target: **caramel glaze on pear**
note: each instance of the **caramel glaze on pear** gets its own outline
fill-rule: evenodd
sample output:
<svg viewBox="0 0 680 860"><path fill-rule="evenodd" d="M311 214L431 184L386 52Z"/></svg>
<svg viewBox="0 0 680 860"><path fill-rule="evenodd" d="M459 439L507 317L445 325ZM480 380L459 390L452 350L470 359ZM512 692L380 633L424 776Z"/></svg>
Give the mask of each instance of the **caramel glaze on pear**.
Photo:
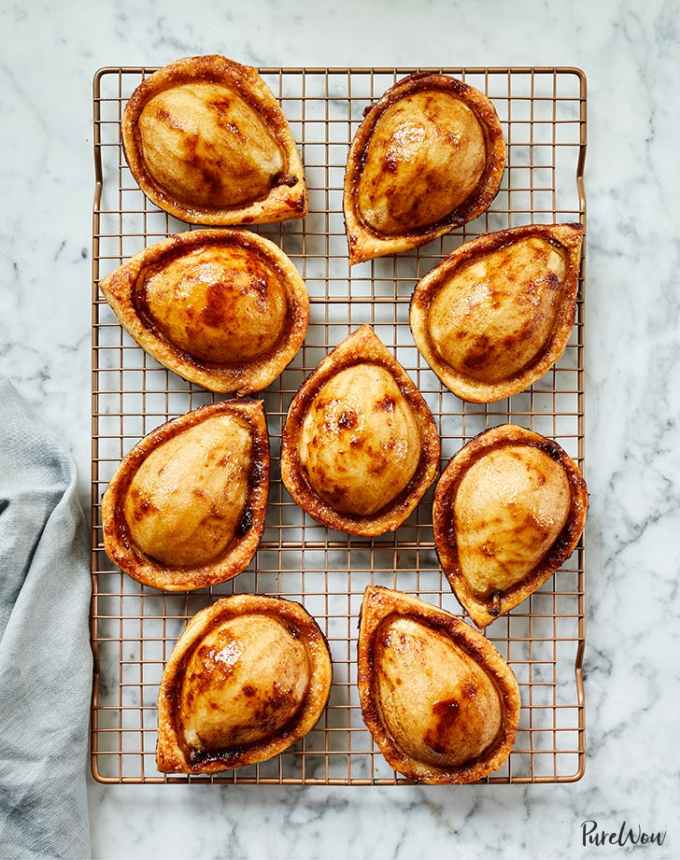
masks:
<svg viewBox="0 0 680 860"><path fill-rule="evenodd" d="M448 388L463 399L475 402L489 402L510 396L526 388L543 375L565 350L573 325L577 295L583 228L577 224L531 225L485 235L462 245L418 283L412 297L409 320L416 345L434 371Z"/></svg>
<svg viewBox="0 0 680 860"><path fill-rule="evenodd" d="M284 369L302 345L307 328L309 300L304 283L291 261L274 243L252 232L238 229L211 229L180 233L146 249L115 270L101 284L101 290L123 326L148 353L185 379L221 393L249 394L267 387Z"/></svg>
<svg viewBox="0 0 680 860"><path fill-rule="evenodd" d="M414 248L478 216L490 205L498 189L504 168L505 152L501 126L492 103L478 90L446 75L426 73L401 79L368 111L352 142L346 170L343 201L350 259L354 263Z"/></svg>
<svg viewBox="0 0 680 860"><path fill-rule="evenodd" d="M313 489L339 512L355 516L370 516L382 509L404 490L413 476L420 460L421 446L419 427L411 409L390 372L384 368L370 364L359 364L341 371L322 386L313 400L304 419L299 449L300 462Z"/></svg>
<svg viewBox="0 0 680 860"><path fill-rule="evenodd" d="M474 113L464 102L447 92L434 90L429 92L417 92L396 102L385 110L376 123L367 150L358 186L357 205L366 223L375 230L386 235L396 235L432 226L444 218L467 199L479 182L486 163L484 132Z"/></svg>

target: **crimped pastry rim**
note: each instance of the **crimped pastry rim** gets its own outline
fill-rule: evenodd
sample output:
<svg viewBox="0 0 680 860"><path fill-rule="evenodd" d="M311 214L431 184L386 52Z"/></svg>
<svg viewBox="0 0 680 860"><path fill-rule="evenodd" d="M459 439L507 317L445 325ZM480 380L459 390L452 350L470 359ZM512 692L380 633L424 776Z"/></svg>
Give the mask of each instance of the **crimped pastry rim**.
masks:
<svg viewBox="0 0 680 860"><path fill-rule="evenodd" d="M378 257L413 249L449 232L456 227L475 219L489 208L499 189L505 165L505 146L501 125L491 100L477 89L448 75L425 72L409 75L390 87L378 101L369 108L351 144L345 173L343 203L350 262L354 264ZM366 154L375 125L383 112L401 98L426 89L443 91L453 95L473 111L483 131L486 143L486 166L476 189L442 221L399 236L383 234L363 222L356 201L358 186Z"/></svg>
<svg viewBox="0 0 680 860"><path fill-rule="evenodd" d="M170 658L165 666L159 689L157 706L158 716L157 767L162 772L213 773L245 766L268 760L282 752L311 731L323 712L329 697L332 678L332 665L330 652L326 638L315 620L301 604L282 598L251 594L239 594L219 599L190 618L185 629L176 643ZM310 683L303 704L285 734L240 748L239 753L228 757L217 754L195 764L188 761L184 748L178 739L175 711L177 696L176 687L181 680L183 664L203 636L213 627L226 618L249 614L268 614L294 625L297 635L305 636L305 645L310 665Z"/></svg>

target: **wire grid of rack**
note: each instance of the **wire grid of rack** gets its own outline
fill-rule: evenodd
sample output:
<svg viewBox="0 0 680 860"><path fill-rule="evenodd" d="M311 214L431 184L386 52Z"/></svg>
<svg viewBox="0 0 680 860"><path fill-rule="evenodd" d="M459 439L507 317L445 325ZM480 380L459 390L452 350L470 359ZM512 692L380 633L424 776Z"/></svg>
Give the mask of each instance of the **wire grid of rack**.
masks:
<svg viewBox="0 0 680 860"><path fill-rule="evenodd" d="M311 298L310 323L304 347L283 375L263 393L271 437L272 477L266 531L250 567L229 583L190 594L165 594L139 584L119 571L103 553L100 514L101 497L121 458L147 433L166 421L219 398L164 369L141 350L120 326L98 289L100 279L142 248L189 227L155 208L141 193L125 162L120 141L120 120L127 98L153 67L106 67L95 74L93 93L96 188L93 213L92 360L92 578L91 632L96 664L91 721L91 759L94 778L105 783L216 782L272 784L394 784L404 781L383 761L362 721L356 687L357 621L363 590L369 582L395 587L457 614L463 613L438 565L433 542L430 491L402 529L370 541L327 530L298 509L281 485L279 467L280 434L292 396L328 351L357 326L368 321L412 377L433 411L442 440L442 467L463 444L485 428L511 421L556 439L582 466L584 457L583 281L571 340L559 364L525 393L484 406L464 403L444 389L415 348L408 325L408 303L416 281L465 240L490 231L528 223L585 222L586 78L576 68L436 68L476 86L492 99L501 120L507 145L507 165L500 191L489 211L477 220L413 252L349 267L342 213L342 186L348 147L366 108L399 78L424 68L266 68L259 70L281 104L304 161L311 208L306 219L254 228L289 254L305 280ZM328 706L316 729L290 750L268 762L215 776L164 776L155 768L156 698L163 666L188 618L219 595L252 591L301 601L321 626L332 650L334 677ZM507 764L485 782L571 782L582 777L585 762L582 660L584 641L584 556L581 544L566 564L536 594L488 627L485 633L511 665L520 685L522 708L517 742Z"/></svg>

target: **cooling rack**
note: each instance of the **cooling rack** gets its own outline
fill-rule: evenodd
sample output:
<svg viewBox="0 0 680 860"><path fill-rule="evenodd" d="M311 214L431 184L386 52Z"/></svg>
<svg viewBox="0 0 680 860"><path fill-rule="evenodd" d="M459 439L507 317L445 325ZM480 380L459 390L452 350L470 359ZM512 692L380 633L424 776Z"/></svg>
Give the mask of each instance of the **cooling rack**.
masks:
<svg viewBox="0 0 680 860"><path fill-rule="evenodd" d="M106 67L96 73L93 86L95 187L93 214L92 307L92 575L91 636L96 659L91 721L91 770L97 781L117 783L397 784L403 781L381 757L362 721L356 687L357 619L364 587L371 582L399 589L457 614L463 614L437 564L431 525L431 490L402 529L377 539L359 539L321 527L294 504L280 482L279 455L282 424L295 391L328 351L358 325L369 322L413 378L435 415L442 442L442 467L465 442L488 427L512 421L556 439L582 467L584 458L583 285L581 281L573 336L559 364L526 392L500 402L483 406L464 403L444 389L415 348L408 325L408 302L416 281L465 240L487 232L528 223L585 222L586 78L575 68L436 68L476 86L492 99L502 123L507 146L507 164L501 189L489 211L477 220L409 254L379 259L349 269L342 215L342 184L348 147L365 109L399 78L424 68L266 68L259 70L283 108L303 158L310 195L310 213L304 220L254 228L277 243L292 259L305 280L311 298L310 323L304 347L283 375L262 394L268 418L273 468L266 530L250 568L227 584L188 594L165 594L139 584L120 572L103 553L100 513L101 497L121 458L148 432L170 419L219 398L165 370L138 347L121 328L99 291L99 280L139 250L189 226L157 210L141 193L125 162L120 142L120 122L126 99L153 67ZM214 776L166 776L155 770L156 698L163 666L188 618L219 595L252 591L301 601L321 625L331 647L335 675L328 706L315 731L273 761ZM567 782L581 778L585 763L582 659L584 644L584 551L580 544L568 562L532 597L489 626L485 633L508 661L520 684L522 707L518 738L507 764L484 781L496 783Z"/></svg>

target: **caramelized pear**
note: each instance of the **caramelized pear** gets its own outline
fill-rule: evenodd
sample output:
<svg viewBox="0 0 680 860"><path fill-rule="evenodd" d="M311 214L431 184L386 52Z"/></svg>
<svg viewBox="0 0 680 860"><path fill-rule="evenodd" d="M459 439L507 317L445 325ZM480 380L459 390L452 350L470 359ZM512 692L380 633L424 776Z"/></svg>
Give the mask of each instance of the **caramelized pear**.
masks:
<svg viewBox="0 0 680 860"><path fill-rule="evenodd" d="M244 394L264 389L281 373L302 345L307 328L309 301L304 284L293 264L278 247L266 239L244 230L198 230L174 236L141 252L107 277L101 284L102 291L122 324L145 350L164 365L186 379L218 392Z"/></svg>
<svg viewBox="0 0 680 860"><path fill-rule="evenodd" d="M365 592L362 608L358 650L359 664L358 686L364 720L388 763L404 776L427 783L458 783L477 781L503 764L513 744L519 716L519 689L511 670L490 643L460 619L407 595L384 588L369 586Z"/></svg>
<svg viewBox="0 0 680 860"><path fill-rule="evenodd" d="M502 722L502 709L496 688L484 670L446 635L440 633L409 617L396 617L383 622L376 637L375 669L380 707L387 728L397 745L412 758L430 765L459 767L483 754L497 737Z"/></svg>
<svg viewBox="0 0 680 860"><path fill-rule="evenodd" d="M478 626L484 627L500 614L504 614L540 587L570 555L582 534L588 504L586 486L577 467L558 444L524 428L506 425L479 435L454 457L440 478L435 495L433 518L436 546L442 566L459 600Z"/></svg>
<svg viewBox="0 0 680 860"><path fill-rule="evenodd" d="M484 134L481 126L473 111L459 99L445 92L418 92L401 98L385 110L375 124L359 181L357 204L367 225L379 233L391 236L434 225L462 204L476 188L484 170L486 160Z"/></svg>
<svg viewBox="0 0 680 860"><path fill-rule="evenodd" d="M352 143L345 178L344 206L351 263L414 248L476 217L488 208L498 190L504 166L505 150L500 124L492 104L482 93L450 77L429 73L407 77L395 84L368 112Z"/></svg>
<svg viewBox="0 0 680 860"><path fill-rule="evenodd" d="M123 144L130 169L146 195L159 207L190 223L218 225L270 222L302 217L306 212L306 191L301 163L280 106L256 70L219 56L204 56L180 60L161 69L139 85L126 105L122 127Z"/></svg>
<svg viewBox="0 0 680 860"><path fill-rule="evenodd" d="M355 516L371 516L391 502L409 483L419 463L421 451L420 431L414 415L391 373L384 368L369 364L359 364L341 371L322 386L313 400L304 419L299 447L299 460L314 491L339 512Z"/></svg>
<svg viewBox="0 0 680 860"><path fill-rule="evenodd" d="M378 535L398 527L410 514L434 478L439 456L439 443L435 424L427 405L405 372L368 326L362 326L338 346L303 385L291 404L283 434L281 467L283 483L299 505L323 524L354 534Z"/></svg>
<svg viewBox="0 0 680 860"><path fill-rule="evenodd" d="M506 397L525 389L544 374L563 354L573 325L583 231L579 225L531 225L487 235L462 245L418 284L412 298L410 316L411 328L418 348L445 385L463 399L476 402L488 402Z"/></svg>
<svg viewBox="0 0 680 860"><path fill-rule="evenodd" d="M571 506L571 492L569 482L563 466L542 450L525 444L492 451L469 467L458 486L453 511L458 555L462 573L475 592L486 593L496 590L506 591L523 578L536 566L558 537L568 518Z"/></svg>
<svg viewBox="0 0 680 860"><path fill-rule="evenodd" d="M221 403L195 410L153 431L128 454L111 481L101 505L105 547L110 558L136 580L169 591L196 589L231 579L248 564L257 547L263 529L268 487L269 457L267 431L261 402Z"/></svg>
<svg viewBox="0 0 680 860"><path fill-rule="evenodd" d="M253 446L250 428L233 414L225 413L208 418L170 439L150 452L133 475L123 501L123 511L130 536L137 547L145 554L164 564L172 566L193 566L205 564L222 554L234 538L245 508Z"/></svg>
<svg viewBox="0 0 680 860"><path fill-rule="evenodd" d="M207 633L187 661L180 693L180 708L185 717L183 725L185 741L196 750L216 751L267 740L274 734L281 731L301 707L309 685L309 664L304 644L292 636L289 630L272 616L255 614L231 618Z"/></svg>
<svg viewBox="0 0 680 860"><path fill-rule="evenodd" d="M191 207L230 209L265 197L284 167L283 155L264 118L234 91L225 91L224 86L211 83L188 83L161 92L147 101L140 114L138 122L140 141L146 167L158 187L172 189L177 200Z"/></svg>
<svg viewBox="0 0 680 860"><path fill-rule="evenodd" d="M327 645L316 623L300 605L282 599L243 594L219 600L193 617L177 643L164 672L158 700L159 730L157 761L160 770L166 772L213 772L264 761L283 751L313 728L327 702L331 680L331 663Z"/></svg>

